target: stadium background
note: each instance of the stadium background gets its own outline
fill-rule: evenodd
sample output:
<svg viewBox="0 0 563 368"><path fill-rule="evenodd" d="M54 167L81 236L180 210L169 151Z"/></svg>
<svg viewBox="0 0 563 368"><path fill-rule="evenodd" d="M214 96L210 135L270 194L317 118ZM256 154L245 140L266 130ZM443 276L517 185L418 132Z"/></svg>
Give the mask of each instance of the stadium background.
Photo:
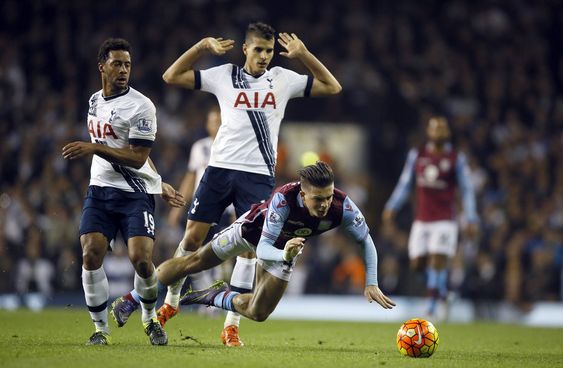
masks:
<svg viewBox="0 0 563 368"><path fill-rule="evenodd" d="M279 30L297 33L310 50L331 69L345 90L335 98L293 100L287 107L285 122L304 122L323 131L327 123L353 123L366 134L365 166L359 171L347 170L347 161L329 150L318 153L336 166L339 186L348 191L364 211L378 248L380 285L389 295L423 295L422 282L407 271L406 242L411 216L408 206L399 214L399 231L382 231L380 224L381 211L397 180L409 147L421 140L424 123L432 112L442 112L449 118L456 144L469 155L477 192L482 235L477 243L462 240L450 281L459 295L475 304L482 318L492 313L491 303L501 302L525 312L537 301L560 301L563 297L563 38L563 7L559 1L425 1L332 1L312 2L290 0L267 4L255 1L178 1L162 3L151 1L92 2L3 0L0 6L0 151L0 306L9 308L30 293L40 292L51 302L82 293L80 279L81 252L76 231L89 175L89 160L67 163L60 156L62 145L74 139L88 139L85 121L88 96L101 87L95 61L98 47L106 37L119 36L131 41L133 64L131 85L148 95L157 107L159 127L157 144L151 155L164 179L178 186L186 167L191 143L204 136L203 124L207 107L216 102L210 95L167 87L160 77L167 66L186 49L206 35L236 39L238 46L224 57L203 59L197 66L202 68L224 62L242 63L240 47L244 28L249 21L264 20ZM359 294L362 289L362 266L356 249L335 232L308 246L290 292L313 294ZM159 201L155 264L172 254L183 229L169 227L165 221L168 209ZM291 143L282 142L278 182L293 178L294 167L288 159ZM132 276L126 273L113 275L113 285L131 286ZM277 56L272 63L305 72L300 64ZM107 261L127 265L122 248ZM322 136L311 135L310 139L317 142Z"/></svg>

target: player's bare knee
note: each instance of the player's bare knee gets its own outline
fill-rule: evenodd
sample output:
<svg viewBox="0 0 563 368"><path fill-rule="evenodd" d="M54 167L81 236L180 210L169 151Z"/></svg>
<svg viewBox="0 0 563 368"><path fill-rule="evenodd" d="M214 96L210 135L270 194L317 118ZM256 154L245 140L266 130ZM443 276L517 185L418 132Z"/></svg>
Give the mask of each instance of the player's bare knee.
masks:
<svg viewBox="0 0 563 368"><path fill-rule="evenodd" d="M94 270L100 268L102 264L105 253L104 249L91 243L83 244L83 253L82 251L83 263L87 270Z"/></svg>

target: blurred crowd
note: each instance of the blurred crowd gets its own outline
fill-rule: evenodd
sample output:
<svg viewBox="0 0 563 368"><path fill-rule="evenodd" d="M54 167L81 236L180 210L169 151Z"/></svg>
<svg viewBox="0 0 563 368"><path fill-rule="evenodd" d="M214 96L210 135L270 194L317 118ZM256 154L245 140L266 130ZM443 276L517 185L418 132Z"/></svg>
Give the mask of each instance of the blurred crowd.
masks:
<svg viewBox="0 0 563 368"><path fill-rule="evenodd" d="M409 147L424 140L423 126L432 113L447 115L456 145L469 156L478 199L481 235L477 242L461 238L459 255L455 258L449 284L462 296L477 301L504 300L524 308L532 301L563 299L563 37L563 6L559 0L516 1L380 1L358 0L315 2L289 0L281 2L184 0L162 3L145 0L103 1L5 0L0 3L0 133L4 138L0 150L0 294L25 294L38 291L49 298L55 292L80 292L81 251L77 233L83 198L89 179L90 160L65 162L60 155L62 145L75 139L89 140L86 127L87 100L101 85L96 63L97 48L106 37L123 37L131 42L133 63L131 85L152 99L157 107L158 137L151 156L164 179L177 187L186 169L191 143L205 135L204 124L207 108L216 103L209 95L165 86L161 73L184 51L206 35L236 39L236 49L221 58L206 57L197 66L203 68L225 62L242 63L241 43L247 22L262 19L280 31L295 32L340 81L344 89L340 96L323 99L296 99L287 106L285 120L320 122L354 122L364 127L369 137L368 168L352 177L340 174L337 185L347 191L365 213L378 249L380 284L391 295L420 295L425 286L409 271L406 247L412 212L407 208L400 212L398 229L381 229L381 211L398 178ZM356 247L336 231L311 243L300 262L291 291L311 293L359 293L363 288L363 266ZM159 200L155 264L171 256L184 229L165 223L169 209ZM278 183L294 179L293 169L280 156ZM277 56L272 62L305 73L303 65ZM338 175L346 164L332 157ZM129 274L115 276L126 285ZM116 262L126 254L122 250L113 256Z"/></svg>

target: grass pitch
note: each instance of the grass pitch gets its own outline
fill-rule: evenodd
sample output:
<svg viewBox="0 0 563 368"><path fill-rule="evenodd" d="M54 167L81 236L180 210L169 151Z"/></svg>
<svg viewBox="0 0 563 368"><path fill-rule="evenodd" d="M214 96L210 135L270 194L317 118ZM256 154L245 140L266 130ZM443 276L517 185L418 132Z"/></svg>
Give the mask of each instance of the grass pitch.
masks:
<svg viewBox="0 0 563 368"><path fill-rule="evenodd" d="M111 322L112 346L92 347L83 345L94 330L87 309L64 309L52 309L39 313L24 311L10 312L0 311L0 347L0 367L7 367L187 367L282 367L286 368L349 367L563 367L563 329L547 329L498 324L435 324L440 334L440 345L433 357L415 359L401 356L395 345L395 337L400 324L324 322L274 320L258 323L242 319L241 336L246 344L244 348L226 348L220 342L218 337L223 324L223 317L205 318L193 313L183 312L168 323L169 346L151 347L140 323L140 315L137 311L125 327L118 328Z"/></svg>

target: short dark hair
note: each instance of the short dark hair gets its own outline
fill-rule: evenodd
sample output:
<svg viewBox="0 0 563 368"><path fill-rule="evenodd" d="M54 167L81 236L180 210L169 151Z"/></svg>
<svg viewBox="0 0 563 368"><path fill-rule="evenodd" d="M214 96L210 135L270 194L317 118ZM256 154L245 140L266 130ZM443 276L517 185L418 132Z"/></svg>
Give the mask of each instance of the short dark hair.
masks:
<svg viewBox="0 0 563 368"><path fill-rule="evenodd" d="M322 161L317 161L315 164L306 166L298 170L297 174L298 173L301 183L309 184L315 187L322 188L326 187L334 183L334 174L332 168L326 163Z"/></svg>
<svg viewBox="0 0 563 368"><path fill-rule="evenodd" d="M256 36L268 40L274 39L276 33L275 29L271 26L265 23L261 22L255 22L249 24L246 31L245 40L248 40L252 36Z"/></svg>
<svg viewBox="0 0 563 368"><path fill-rule="evenodd" d="M110 38L105 40L102 44L99 49L98 56L98 63L102 64L106 62L109 56L109 51L120 50L130 52L131 47L128 41L124 39L120 38Z"/></svg>

